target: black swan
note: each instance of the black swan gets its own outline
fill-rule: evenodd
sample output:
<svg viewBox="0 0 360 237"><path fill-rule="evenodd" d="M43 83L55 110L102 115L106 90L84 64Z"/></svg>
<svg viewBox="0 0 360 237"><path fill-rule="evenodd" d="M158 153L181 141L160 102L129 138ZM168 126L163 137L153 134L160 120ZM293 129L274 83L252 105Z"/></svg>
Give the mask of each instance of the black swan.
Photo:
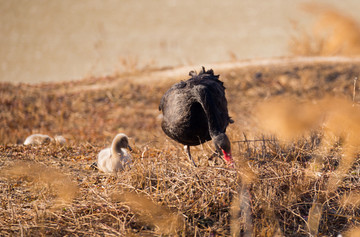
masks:
<svg viewBox="0 0 360 237"><path fill-rule="evenodd" d="M233 121L229 116L227 106L227 101L225 95L225 88L222 81L219 80L219 75L215 75L212 69L206 71L202 66L202 71L198 74L192 70L189 74L192 77L186 81L182 81L172 86L162 97L159 107L163 114L163 120L161 126L165 134L174 140L184 145L184 147L189 159L196 165L190 154L190 146L196 146L212 139L217 151L221 150L223 154L223 158L228 165L233 166L234 163L231 154L231 147L230 142L225 132L229 123L233 123Z"/></svg>

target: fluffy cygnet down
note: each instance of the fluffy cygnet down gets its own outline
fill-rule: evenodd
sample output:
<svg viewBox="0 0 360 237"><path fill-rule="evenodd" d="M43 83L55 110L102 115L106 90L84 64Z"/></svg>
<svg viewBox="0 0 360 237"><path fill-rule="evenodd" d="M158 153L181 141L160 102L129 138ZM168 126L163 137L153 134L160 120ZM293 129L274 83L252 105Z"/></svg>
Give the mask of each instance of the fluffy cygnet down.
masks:
<svg viewBox="0 0 360 237"><path fill-rule="evenodd" d="M106 148L100 151L98 155L98 169L104 172L109 173L120 171L124 169L125 167L130 165L132 161L131 155L129 154L125 148L129 148L131 150L130 146L129 145L128 138L125 134L121 133L117 134L113 140L110 148Z"/></svg>
<svg viewBox="0 0 360 237"><path fill-rule="evenodd" d="M26 138L25 142L24 140L24 145L38 145L50 143L52 140L52 138L50 136L41 134L34 134Z"/></svg>
<svg viewBox="0 0 360 237"><path fill-rule="evenodd" d="M62 136L61 135L57 135L53 137L55 138L54 139L57 144L64 145L66 143L66 139Z"/></svg>
<svg viewBox="0 0 360 237"><path fill-rule="evenodd" d="M33 134L26 138L24 145L36 145L47 144L53 142L54 142L57 144L63 145L66 143L66 139L63 136L57 135L53 138L47 135L41 134Z"/></svg>

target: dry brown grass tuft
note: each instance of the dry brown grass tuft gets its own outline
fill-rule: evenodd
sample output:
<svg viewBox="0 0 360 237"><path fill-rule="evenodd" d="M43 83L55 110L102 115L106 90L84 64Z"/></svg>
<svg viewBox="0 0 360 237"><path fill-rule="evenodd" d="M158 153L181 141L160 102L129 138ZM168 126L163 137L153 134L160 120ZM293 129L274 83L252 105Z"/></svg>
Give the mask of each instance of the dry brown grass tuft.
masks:
<svg viewBox="0 0 360 237"><path fill-rule="evenodd" d="M317 150L321 152L314 156L313 165L309 166L308 174L312 172L316 173L320 176L328 175L328 179L324 189L321 190L314 199L312 206L309 211L308 220L307 224L311 235L317 235L323 211L323 206L327 202L329 197L333 196L336 191L341 184L356 160L360 145L358 135L360 132L360 127L358 123L360 120L360 109L354 106L353 102L345 99L327 97L318 101L314 101L310 103L298 103L287 98L278 99L274 102L268 102L259 106L259 112L258 116L262 119L263 128L276 134L287 142L291 142L298 139L302 136L309 136L310 132L315 130L319 131L322 130L323 136ZM341 141L342 152L342 156L335 170L331 172L319 172L321 169L315 167L321 167L321 163L320 158L324 163L324 157L330 152L336 141Z"/></svg>
<svg viewBox="0 0 360 237"><path fill-rule="evenodd" d="M286 141L292 141L297 139L304 135L304 133L309 132L320 126L325 115L323 114L322 107L321 109L311 103L302 103L294 101L292 98L275 98L274 100L268 101L264 103L259 104L257 108L257 118L261 125L262 129L266 132L274 133L278 137L283 139Z"/></svg>
<svg viewBox="0 0 360 237"><path fill-rule="evenodd" d="M302 6L303 10L316 16L316 21L311 29L303 30L296 23L294 26L296 33L291 38L289 45L290 52L294 55L319 55L326 56L341 55L354 56L360 54L360 24L350 16L347 15L332 7L319 4L309 3Z"/></svg>
<svg viewBox="0 0 360 237"><path fill-rule="evenodd" d="M360 193L358 191L354 191L348 194L344 195L340 201L342 205L346 208L355 208L360 206Z"/></svg>
<svg viewBox="0 0 360 237"><path fill-rule="evenodd" d="M179 231L183 231L185 223L183 217L177 213L175 213L169 209L161 206L157 204L145 197L145 195L138 194L127 192L123 193L113 193L111 196L112 200L119 202L119 201L130 207L132 211L139 215L141 220L149 225L153 225L157 227L156 231L160 234L172 235L178 233Z"/></svg>
<svg viewBox="0 0 360 237"><path fill-rule="evenodd" d="M359 107L355 106L352 101L342 98L326 97L320 100L310 102L300 103L287 98L278 98L273 101L269 101L258 106L258 111L257 115L264 131L268 131L273 133L277 136L284 139L287 143L304 136L308 136L311 131L319 130L323 130L323 136L321 144L318 149L325 152L329 152L332 147L337 141L341 141L343 149L343 157L337 170L336 177L341 177L341 175L346 174L351 167L359 151L360 141L358 134L360 133L360 126L358 122L360 119L360 111ZM334 180L330 179L329 189L335 190L338 180Z"/></svg>
<svg viewBox="0 0 360 237"><path fill-rule="evenodd" d="M44 198L49 201L48 197L54 196L54 199L52 203L52 209L60 208L72 202L76 195L78 191L77 185L73 182L71 178L63 174L58 170L38 163L19 161L14 163L11 167L3 168L1 171L1 176L7 178L9 182L19 179L27 179L30 183L30 188L34 193L41 192L47 193Z"/></svg>

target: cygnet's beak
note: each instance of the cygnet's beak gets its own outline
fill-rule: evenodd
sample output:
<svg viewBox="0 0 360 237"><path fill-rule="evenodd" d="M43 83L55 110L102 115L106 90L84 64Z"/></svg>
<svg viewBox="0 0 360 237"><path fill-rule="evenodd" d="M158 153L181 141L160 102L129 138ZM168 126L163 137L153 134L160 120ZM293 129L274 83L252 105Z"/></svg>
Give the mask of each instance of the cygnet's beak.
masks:
<svg viewBox="0 0 360 237"><path fill-rule="evenodd" d="M132 147L131 149L130 145L128 145L128 149L131 151L132 151Z"/></svg>
<svg viewBox="0 0 360 237"><path fill-rule="evenodd" d="M231 167L232 168L234 168L234 162L232 156L230 152L228 153L223 150L222 151L224 156L223 157L227 165Z"/></svg>

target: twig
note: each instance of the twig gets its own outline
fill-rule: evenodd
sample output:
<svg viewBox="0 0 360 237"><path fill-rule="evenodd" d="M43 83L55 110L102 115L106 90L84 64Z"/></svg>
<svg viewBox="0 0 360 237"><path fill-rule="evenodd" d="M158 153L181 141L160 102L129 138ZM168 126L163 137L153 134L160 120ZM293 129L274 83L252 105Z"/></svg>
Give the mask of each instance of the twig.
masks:
<svg viewBox="0 0 360 237"><path fill-rule="evenodd" d="M356 91L356 83L358 78L356 77L354 78L353 91L353 107L355 103Z"/></svg>
<svg viewBox="0 0 360 237"><path fill-rule="evenodd" d="M255 142L253 143L258 142L271 142L275 140L273 139L254 139L252 140L244 140L232 141L232 143L244 143Z"/></svg>

